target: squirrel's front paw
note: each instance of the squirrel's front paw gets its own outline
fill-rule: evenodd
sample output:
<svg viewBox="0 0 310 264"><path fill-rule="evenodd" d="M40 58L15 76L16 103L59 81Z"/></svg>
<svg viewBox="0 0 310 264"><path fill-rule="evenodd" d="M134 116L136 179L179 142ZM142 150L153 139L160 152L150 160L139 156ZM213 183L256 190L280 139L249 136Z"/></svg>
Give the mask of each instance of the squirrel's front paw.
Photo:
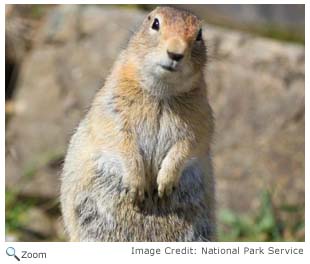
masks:
<svg viewBox="0 0 310 264"><path fill-rule="evenodd" d="M158 191L158 195L161 199L165 194L165 196L169 196L176 188L178 186L179 180L178 174L160 170L157 179Z"/></svg>
<svg viewBox="0 0 310 264"><path fill-rule="evenodd" d="M139 204L143 202L145 197L146 184L145 180L144 175L140 175L134 174L136 175L128 175L128 176L124 178L124 187L126 191L126 192L129 196L131 202L136 205L137 204Z"/></svg>

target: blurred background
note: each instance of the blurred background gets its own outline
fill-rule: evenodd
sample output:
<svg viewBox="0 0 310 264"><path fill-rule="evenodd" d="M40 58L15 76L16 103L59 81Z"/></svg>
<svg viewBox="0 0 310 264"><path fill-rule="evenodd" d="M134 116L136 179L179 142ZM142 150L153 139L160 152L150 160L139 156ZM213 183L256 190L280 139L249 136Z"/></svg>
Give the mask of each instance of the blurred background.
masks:
<svg viewBox="0 0 310 264"><path fill-rule="evenodd" d="M205 70L211 104L216 118L216 134L213 146L214 163L217 186L218 241L304 241L304 151L305 99L304 66L304 5L181 5L180 7L194 12L206 21L203 34L208 48L209 62ZM95 93L102 85L119 51L124 48L131 34L153 5L6 5L5 55L6 71L5 89L6 141L6 241L66 241L59 209L59 177L63 160L69 140L80 119L85 113Z"/></svg>

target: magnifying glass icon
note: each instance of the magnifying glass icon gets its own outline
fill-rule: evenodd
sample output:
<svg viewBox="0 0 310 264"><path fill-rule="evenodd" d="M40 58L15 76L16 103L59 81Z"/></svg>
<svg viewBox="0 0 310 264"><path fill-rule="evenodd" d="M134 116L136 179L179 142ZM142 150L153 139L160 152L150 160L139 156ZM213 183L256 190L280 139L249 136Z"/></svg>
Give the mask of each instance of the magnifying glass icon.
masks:
<svg viewBox="0 0 310 264"><path fill-rule="evenodd" d="M9 256L14 256L16 260L20 261L20 259L16 256L15 251L16 250L12 247L8 247L6 250L6 254Z"/></svg>

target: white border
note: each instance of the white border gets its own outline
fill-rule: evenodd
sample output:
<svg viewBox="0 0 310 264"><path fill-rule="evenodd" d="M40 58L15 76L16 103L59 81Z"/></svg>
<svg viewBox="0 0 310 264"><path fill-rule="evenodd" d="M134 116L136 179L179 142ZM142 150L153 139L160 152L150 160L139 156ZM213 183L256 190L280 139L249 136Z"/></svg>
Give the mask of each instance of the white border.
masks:
<svg viewBox="0 0 310 264"><path fill-rule="evenodd" d="M310 173L309 166L309 137L307 140L307 134L308 136L310 131L309 128L309 96L307 97L308 92L310 87L309 73L309 52L307 51L307 47L310 43L310 37L309 33L310 27L310 3L308 2L305 7L305 62L305 241L309 244L310 240L308 235L310 230L306 223L307 223L310 218L309 216L310 210L309 206L310 206L309 202L307 203L306 201L309 201L310 198L309 194L310 188L310 182L308 178Z"/></svg>
<svg viewBox="0 0 310 264"><path fill-rule="evenodd" d="M193 261L197 260L202 261L226 261L230 263L260 263L263 261L273 261L306 263L306 257L309 256L309 227L305 226L306 242L294 243L271 243L267 242L263 243L259 242L247 243L210 243L207 245L204 243L68 243L56 242L40 243L18 242L12 243L8 242L4 242L5 234L5 219L4 215L5 209L5 147L5 110L1 116L1 135L2 139L1 160L2 167L1 168L2 179L1 194L2 200L0 210L2 214L0 225L0 232L2 239L0 250L0 257L1 263L19 263L12 257L6 256L5 251L6 247L10 246L14 246L17 250L16 254L20 255L22 250L26 250L34 252L47 252L47 259L22 259L21 263L54 263L61 262L78 263L93 262L108 263L118 261L141 263L146 261L150 263L157 263L159 259L175 260L183 262ZM304 249L304 255L207 255L161 255L152 257L147 255L137 256L131 255L131 246L139 247L162 248L168 246L180 248L188 246L199 249L203 246L227 248L228 247L260 247L266 248L272 246L282 248L287 248L296 247ZM310 2L298 0L292 1L285 0L271 1L270 0L264 1L198 1L192 2L178 0L177 4L305 4L306 15L305 18L305 28L306 34L305 41L305 48L310 42L309 37L310 25ZM307 95L309 87L309 57L306 50L305 74L306 100L305 105L306 117L306 135L309 133L308 117L309 115L309 103L307 99ZM26 1L6 1L1 6L1 33L4 39L5 25L5 4L28 4L30 3ZM91 2L81 1L56 1L52 2L40 1L35 1L35 4L91 4ZM5 79L5 64L4 60L5 54L5 45L3 40L1 43L2 58L1 68L3 84ZM115 1L114 4L154 4L154 2L148 1ZM307 161L308 155L309 141L306 136L305 140L305 160ZM309 181L306 176L306 192L305 201L309 201ZM305 204L305 224L309 218L309 203ZM3 86L1 92L1 99L3 110L5 103L5 90ZM176 4L176 1L159 1L155 4ZM309 175L309 163L305 162L305 175ZM103 1L99 1L95 4L106 3Z"/></svg>
<svg viewBox="0 0 310 264"><path fill-rule="evenodd" d="M38 0L34 2L24 1L20 0L18 1L3 1L7 4L306 4L307 0L294 0L296 1L288 0L259 0L261 1L253 0L239 0L235 1L223 0L204 0L206 1L200 0L193 1L183 0L170 0L162 1L164 0L150 1L151 0L143 1L138 1L134 0L130 1L129 0L121 1L83 1L78 0L76 1L71 0L57 1L46 1Z"/></svg>

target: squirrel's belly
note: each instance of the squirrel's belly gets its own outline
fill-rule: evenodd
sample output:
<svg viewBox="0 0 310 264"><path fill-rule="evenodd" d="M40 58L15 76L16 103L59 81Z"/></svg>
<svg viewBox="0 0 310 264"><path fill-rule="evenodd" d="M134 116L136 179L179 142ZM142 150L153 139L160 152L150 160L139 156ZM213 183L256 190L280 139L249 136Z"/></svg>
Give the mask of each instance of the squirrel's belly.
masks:
<svg viewBox="0 0 310 264"><path fill-rule="evenodd" d="M90 193L80 194L78 203L75 211L78 218L78 222L81 227L81 240L86 241L206 241L211 239L210 224L208 217L208 207L205 201L205 190L203 180L203 172L198 160L192 160L188 165L183 172L178 190L167 199L162 200L155 196L148 197L145 201L143 206L137 211L129 200L115 191L119 182L105 179L99 176L94 181Z"/></svg>
<svg viewBox="0 0 310 264"><path fill-rule="evenodd" d="M188 162L182 174L180 181L179 186L175 192L165 200L159 199L156 193L148 197L139 211L135 210L129 199L122 195L121 165L119 164L119 160L114 158L110 153L102 153L98 159L98 165L96 175L92 180L91 189L87 192L80 192L76 198L75 213L80 229L81 241L206 241L211 239L210 228L207 205L205 201L206 191L203 180L205 173L201 165L201 161L197 159L193 159ZM157 158L156 153L156 141L154 139L154 149L144 148L145 153L155 153L153 157Z"/></svg>

